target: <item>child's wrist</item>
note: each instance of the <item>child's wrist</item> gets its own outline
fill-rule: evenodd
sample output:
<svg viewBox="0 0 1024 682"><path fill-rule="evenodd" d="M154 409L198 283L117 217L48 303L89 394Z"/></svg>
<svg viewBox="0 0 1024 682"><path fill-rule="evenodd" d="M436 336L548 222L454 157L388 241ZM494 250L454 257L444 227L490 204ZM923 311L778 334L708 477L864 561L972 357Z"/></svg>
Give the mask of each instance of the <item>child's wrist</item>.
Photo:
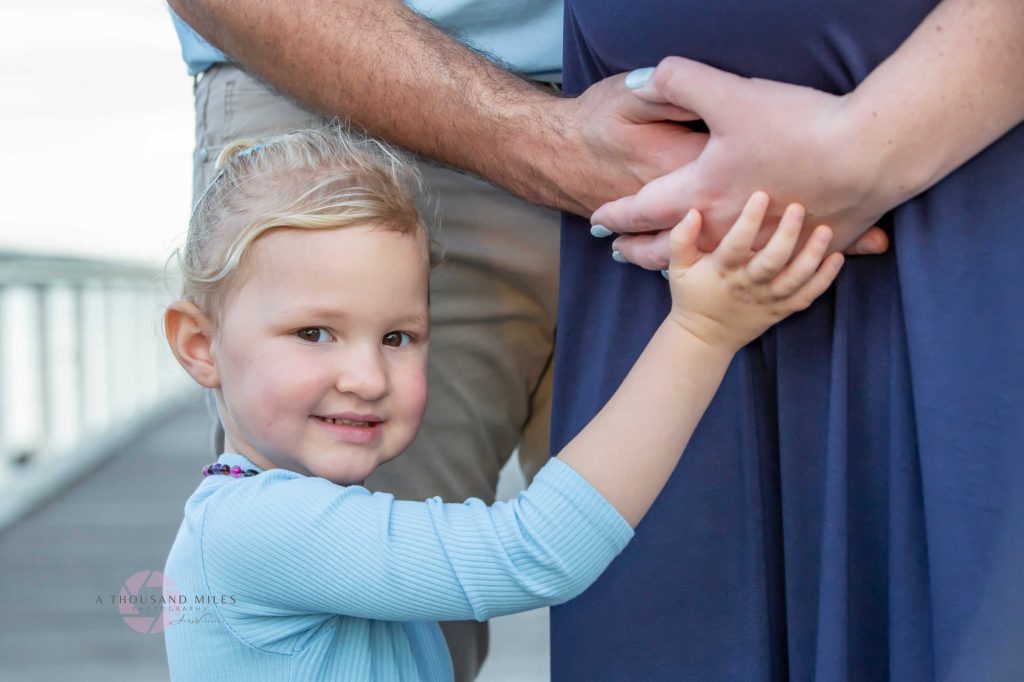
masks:
<svg viewBox="0 0 1024 682"><path fill-rule="evenodd" d="M687 345L705 349L710 356L729 361L732 357L745 343L721 323L705 316L687 311L673 309L667 317L662 326L674 330L670 333L682 335L683 343Z"/></svg>

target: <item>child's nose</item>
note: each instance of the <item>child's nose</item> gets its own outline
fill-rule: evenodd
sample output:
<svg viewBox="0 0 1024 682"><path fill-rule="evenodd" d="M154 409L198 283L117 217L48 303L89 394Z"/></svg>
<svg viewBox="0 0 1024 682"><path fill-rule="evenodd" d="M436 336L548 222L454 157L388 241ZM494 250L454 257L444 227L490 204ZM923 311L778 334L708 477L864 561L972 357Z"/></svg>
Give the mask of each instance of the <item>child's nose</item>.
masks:
<svg viewBox="0 0 1024 682"><path fill-rule="evenodd" d="M337 376L336 387L339 392L351 394L356 396L363 400L370 401L378 400L386 395L388 391L388 378L379 344L372 348L365 347L354 349L342 359L342 363Z"/></svg>

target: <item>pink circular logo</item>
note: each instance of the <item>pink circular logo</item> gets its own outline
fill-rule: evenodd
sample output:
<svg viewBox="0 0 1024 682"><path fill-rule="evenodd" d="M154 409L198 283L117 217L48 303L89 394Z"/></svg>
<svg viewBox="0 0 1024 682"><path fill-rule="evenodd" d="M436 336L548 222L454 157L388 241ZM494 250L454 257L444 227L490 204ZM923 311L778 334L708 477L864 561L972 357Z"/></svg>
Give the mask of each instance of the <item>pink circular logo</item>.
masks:
<svg viewBox="0 0 1024 682"><path fill-rule="evenodd" d="M136 573L129 577L120 588L119 599L119 610L125 623L137 632L154 634L163 632L173 619L174 614L166 606L173 603L181 594L172 580L160 571L149 570Z"/></svg>

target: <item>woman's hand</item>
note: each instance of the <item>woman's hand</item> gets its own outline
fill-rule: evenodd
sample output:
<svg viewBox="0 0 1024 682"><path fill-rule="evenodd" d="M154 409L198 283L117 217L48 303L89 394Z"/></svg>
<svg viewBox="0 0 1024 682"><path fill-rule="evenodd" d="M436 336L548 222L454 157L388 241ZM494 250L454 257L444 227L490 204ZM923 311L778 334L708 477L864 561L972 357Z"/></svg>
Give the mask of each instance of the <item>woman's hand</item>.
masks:
<svg viewBox="0 0 1024 682"><path fill-rule="evenodd" d="M805 87L757 79L744 78L686 59L671 57L664 60L647 80L634 90L636 96L650 103L670 103L701 116L710 130L710 137L698 158L647 184L636 194L605 204L592 216L592 222L622 235L612 246L629 261L654 270L667 266L667 235L657 233L677 223L691 207L702 212L704 225L697 246L708 252L721 240L751 192L763 190L776 200L767 211L755 248L765 244L789 203L798 201L807 207L808 225L827 224L833 229L832 250L850 249L850 253L880 253L887 247L887 237L878 229L865 234L891 205L889 194L877 191L881 182L869 152L846 138L843 123L844 98Z"/></svg>
<svg viewBox="0 0 1024 682"><path fill-rule="evenodd" d="M849 94L841 97L794 85L736 76L686 59L668 57L646 81L635 72L628 79L638 97L650 103L672 103L704 119L712 134L700 157L643 188L638 194L602 206L591 219L612 232L635 234L668 228L691 207L703 211L706 226L699 245L708 250L716 243L750 191L765 190L781 203L768 211L766 222L770 229L785 204L795 200L805 205L812 224L827 223L835 233L832 248L844 249L887 211L931 187L1024 119L1024 6L1020 0L942 0L900 47ZM616 247L626 258L650 268L664 267L667 236L620 237ZM885 235L869 230L858 245Z"/></svg>

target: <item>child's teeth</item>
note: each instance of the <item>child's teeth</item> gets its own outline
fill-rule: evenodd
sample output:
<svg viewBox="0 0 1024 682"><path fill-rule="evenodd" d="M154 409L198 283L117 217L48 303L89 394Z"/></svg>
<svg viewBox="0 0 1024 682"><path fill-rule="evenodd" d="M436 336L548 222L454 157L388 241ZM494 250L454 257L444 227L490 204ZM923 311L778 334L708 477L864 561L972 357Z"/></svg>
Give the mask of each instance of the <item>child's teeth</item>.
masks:
<svg viewBox="0 0 1024 682"><path fill-rule="evenodd" d="M365 427L369 427L371 424L367 421L355 421L346 419L322 418L323 420L333 424L337 424L353 426Z"/></svg>

